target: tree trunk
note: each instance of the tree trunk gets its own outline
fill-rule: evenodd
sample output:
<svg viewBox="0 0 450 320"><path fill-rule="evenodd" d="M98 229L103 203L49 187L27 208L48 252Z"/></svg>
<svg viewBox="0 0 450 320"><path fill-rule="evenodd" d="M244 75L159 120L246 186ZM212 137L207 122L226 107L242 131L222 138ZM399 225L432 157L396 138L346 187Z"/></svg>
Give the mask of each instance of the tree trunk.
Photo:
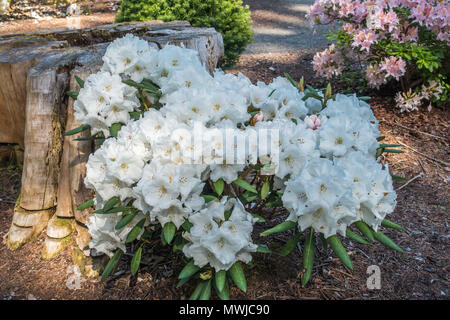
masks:
<svg viewBox="0 0 450 320"><path fill-rule="evenodd" d="M24 147L24 161L21 193L15 208L13 220L8 235L7 244L10 249L16 249L36 237L47 226L47 236L42 253L43 258L52 258L64 249L73 239L85 255L89 255L89 236L86 226L87 219L92 213L90 209L76 211L77 206L93 197L92 192L84 187L85 164L94 147L91 141L74 141L73 137L64 137L62 133L81 125L74 120L73 100L64 95L67 90L80 91L74 75L84 79L101 68L103 55L109 42L128 33L132 33L161 48L167 44L180 45L196 50L202 62L211 73L223 55L223 43L221 35L211 28L193 28L187 22L179 21L167 23L154 21L130 24L116 24L78 30L69 30L50 33L40 32L24 35L9 35L0 37L0 77L5 80L0 87L0 143L16 143Z"/></svg>

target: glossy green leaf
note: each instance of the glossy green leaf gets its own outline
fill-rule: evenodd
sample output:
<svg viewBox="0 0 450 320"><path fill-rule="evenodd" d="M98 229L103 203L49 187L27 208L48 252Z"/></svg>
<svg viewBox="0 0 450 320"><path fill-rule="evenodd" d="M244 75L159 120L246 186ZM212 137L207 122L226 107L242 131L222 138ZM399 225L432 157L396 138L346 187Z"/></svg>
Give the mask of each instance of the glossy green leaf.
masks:
<svg viewBox="0 0 450 320"><path fill-rule="evenodd" d="M258 194L258 191L250 184L246 181L240 178L239 178L232 182L236 185L248 191L253 193Z"/></svg>
<svg viewBox="0 0 450 320"><path fill-rule="evenodd" d="M220 299L223 300L229 300L230 298L229 291L229 287L228 282L225 282L224 285L223 290L219 290L217 287L217 285L215 286L216 292Z"/></svg>
<svg viewBox="0 0 450 320"><path fill-rule="evenodd" d="M193 225L190 221L186 220L185 221L181 226L184 230L189 232L191 228Z"/></svg>
<svg viewBox="0 0 450 320"><path fill-rule="evenodd" d="M136 239L142 232L146 219L147 218L143 218L135 225L128 235L126 241L126 243L130 243Z"/></svg>
<svg viewBox="0 0 450 320"><path fill-rule="evenodd" d="M330 236L332 237L327 238L327 240L330 246L334 252L344 265L350 269L353 269L353 267L350 259L344 247L336 235Z"/></svg>
<svg viewBox="0 0 450 320"><path fill-rule="evenodd" d="M110 259L103 272L101 278L100 282L104 282L107 278L116 268L117 267L123 253L122 250L118 249L117 249L115 253L111 259Z"/></svg>
<svg viewBox="0 0 450 320"><path fill-rule="evenodd" d="M121 129L123 125L120 123L113 123L110 128L110 135L113 137L117 138L118 134L118 133Z"/></svg>
<svg viewBox="0 0 450 320"><path fill-rule="evenodd" d="M244 292L246 292L247 286L245 275L241 266L240 262L237 262L233 264L233 265L229 270L229 272L233 281L239 289L240 289Z"/></svg>
<svg viewBox="0 0 450 320"><path fill-rule="evenodd" d="M384 219L381 224L382 226L388 228L392 228L401 231L405 229L401 226L387 219Z"/></svg>
<svg viewBox="0 0 450 320"><path fill-rule="evenodd" d="M376 232L372 230L372 232L376 240L383 244L385 246L392 249L402 253L404 252L397 244L388 237L385 235L380 231Z"/></svg>
<svg viewBox="0 0 450 320"><path fill-rule="evenodd" d="M85 84L84 80L83 80L77 76L75 75L74 77L76 81L80 87L81 88L85 87L84 86L84 82Z"/></svg>
<svg viewBox="0 0 450 320"><path fill-rule="evenodd" d="M173 239L174 236L176 231L176 227L174 223L172 222L168 222L164 225L163 230L163 234L165 239L168 244L170 244Z"/></svg>
<svg viewBox="0 0 450 320"><path fill-rule="evenodd" d="M262 253L270 253L272 252L268 247L267 245L263 244L259 244L257 248L257 252Z"/></svg>
<svg viewBox="0 0 450 320"><path fill-rule="evenodd" d="M261 199L263 199L264 200L268 195L270 191L270 185L268 181L265 181L261 189Z"/></svg>
<svg viewBox="0 0 450 320"><path fill-rule="evenodd" d="M90 125L84 124L78 127L68 131L63 134L64 136L68 136L73 135L79 133L88 129L90 129Z"/></svg>
<svg viewBox="0 0 450 320"><path fill-rule="evenodd" d="M206 281L206 286L205 284L201 293L200 292L199 300L209 300L211 295L211 279L210 279Z"/></svg>
<svg viewBox="0 0 450 320"><path fill-rule="evenodd" d="M142 244L137 250L134 255L131 262L131 274L134 276L137 272L139 268L143 249Z"/></svg>
<svg viewBox="0 0 450 320"><path fill-rule="evenodd" d="M94 206L94 200L92 199L90 200L89 200L83 203L76 207L78 208L75 209L79 210L83 210L91 207Z"/></svg>
<svg viewBox="0 0 450 320"><path fill-rule="evenodd" d="M347 229L346 232L346 236L350 239L355 241L361 244L369 245L372 244L368 242L363 238L357 234L353 232L349 229Z"/></svg>
<svg viewBox="0 0 450 320"><path fill-rule="evenodd" d="M392 149L384 149L383 152L386 153L404 153L406 152L402 150Z"/></svg>
<svg viewBox="0 0 450 320"><path fill-rule="evenodd" d="M302 275L301 282L304 287L309 281L312 273L312 272L315 256L315 249L316 251L314 232L313 228L310 228L309 234L307 234L303 250L303 266L306 271Z"/></svg>
<svg viewBox="0 0 450 320"><path fill-rule="evenodd" d="M294 236L290 238L282 248L280 252L281 257L282 256L286 256L292 252L296 247L298 242L300 241L301 236L302 232L298 232L294 234Z"/></svg>
<svg viewBox="0 0 450 320"><path fill-rule="evenodd" d="M218 180L214 182L213 183L215 190L218 196L221 196L224 190L225 184L223 180L221 179Z"/></svg>
<svg viewBox="0 0 450 320"><path fill-rule="evenodd" d="M374 237L371 230L367 224L362 221L358 221L354 223L357 228L368 240L373 241L374 241Z"/></svg>
<svg viewBox="0 0 450 320"><path fill-rule="evenodd" d="M297 223L292 221L284 221L276 226L265 231L260 234L262 236L266 236L272 234L286 231L291 229L297 226Z"/></svg>
<svg viewBox="0 0 450 320"><path fill-rule="evenodd" d="M70 97L75 100L77 100L79 93L80 92L71 91L67 91L66 94Z"/></svg>
<svg viewBox="0 0 450 320"><path fill-rule="evenodd" d="M206 203L210 202L214 200L217 200L217 197L212 195L206 195L202 194L201 196L204 198Z"/></svg>
<svg viewBox="0 0 450 320"><path fill-rule="evenodd" d="M124 227L132 221L138 213L138 210L135 210L130 213L123 216L122 217L120 221L116 224L115 229L118 230Z"/></svg>
<svg viewBox="0 0 450 320"><path fill-rule="evenodd" d="M207 281L200 280L197 285L189 299L190 300L197 300L200 296L203 291L203 290L206 285Z"/></svg>
<svg viewBox="0 0 450 320"><path fill-rule="evenodd" d="M183 268L178 277L178 279L182 279L191 277L193 275L198 271L201 269L193 263L195 262L193 261L191 261Z"/></svg>
<svg viewBox="0 0 450 320"><path fill-rule="evenodd" d="M215 273L215 284L218 290L221 291L223 290L226 282L226 273L228 273L224 270L221 270Z"/></svg>

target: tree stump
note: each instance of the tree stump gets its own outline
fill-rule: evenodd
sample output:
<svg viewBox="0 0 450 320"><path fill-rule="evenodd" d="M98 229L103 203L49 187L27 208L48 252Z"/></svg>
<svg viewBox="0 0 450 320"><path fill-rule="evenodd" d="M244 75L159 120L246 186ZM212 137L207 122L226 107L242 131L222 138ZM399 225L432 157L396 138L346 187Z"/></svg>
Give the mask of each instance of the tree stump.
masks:
<svg viewBox="0 0 450 320"><path fill-rule="evenodd" d="M24 160L21 192L16 204L13 218L6 242L8 247L13 250L34 239L47 227L47 235L42 252L43 258L52 258L62 251L73 239L85 255L89 255L89 243L90 239L86 226L87 219L92 213L91 209L76 211L77 206L93 197L92 193L84 187L85 165L90 153L95 149L92 141L74 141L73 137L64 137L63 133L80 125L74 120L73 100L67 97L66 91L80 91L74 76L86 79L89 74L99 71L103 63L102 58L107 46L111 41L128 33L132 33L144 39L156 47L161 48L167 44L179 45L196 50L202 63L212 73L223 54L223 41L221 35L212 28L192 28L188 22L180 21L165 23L158 21L151 22L129 23L108 25L92 28L0 36L0 77L4 80L0 89L0 143L16 143L24 148Z"/></svg>

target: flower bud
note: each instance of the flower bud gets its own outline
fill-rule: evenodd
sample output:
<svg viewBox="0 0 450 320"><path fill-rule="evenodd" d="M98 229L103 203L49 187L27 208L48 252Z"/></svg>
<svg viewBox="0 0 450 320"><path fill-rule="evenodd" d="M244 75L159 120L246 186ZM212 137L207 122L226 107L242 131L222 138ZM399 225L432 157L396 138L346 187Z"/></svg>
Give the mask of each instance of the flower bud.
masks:
<svg viewBox="0 0 450 320"><path fill-rule="evenodd" d="M322 123L321 119L317 116L316 115L312 115L310 116L306 116L304 120L306 127L314 130L318 129L321 125Z"/></svg>

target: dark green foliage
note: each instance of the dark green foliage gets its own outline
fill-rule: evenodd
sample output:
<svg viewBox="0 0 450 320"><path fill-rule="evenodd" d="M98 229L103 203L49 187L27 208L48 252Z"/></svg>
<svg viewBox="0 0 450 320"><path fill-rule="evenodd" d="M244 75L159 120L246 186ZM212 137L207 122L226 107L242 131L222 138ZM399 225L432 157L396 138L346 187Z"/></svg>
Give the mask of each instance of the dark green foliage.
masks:
<svg viewBox="0 0 450 320"><path fill-rule="evenodd" d="M251 42L252 38L250 12L248 6L243 6L242 0L122 0L120 9L116 17L116 22L133 21L160 20L167 22L177 20L184 20L188 21L195 27L212 27L222 34L225 48L224 66L231 66L237 61L240 53L244 51L247 44Z"/></svg>

